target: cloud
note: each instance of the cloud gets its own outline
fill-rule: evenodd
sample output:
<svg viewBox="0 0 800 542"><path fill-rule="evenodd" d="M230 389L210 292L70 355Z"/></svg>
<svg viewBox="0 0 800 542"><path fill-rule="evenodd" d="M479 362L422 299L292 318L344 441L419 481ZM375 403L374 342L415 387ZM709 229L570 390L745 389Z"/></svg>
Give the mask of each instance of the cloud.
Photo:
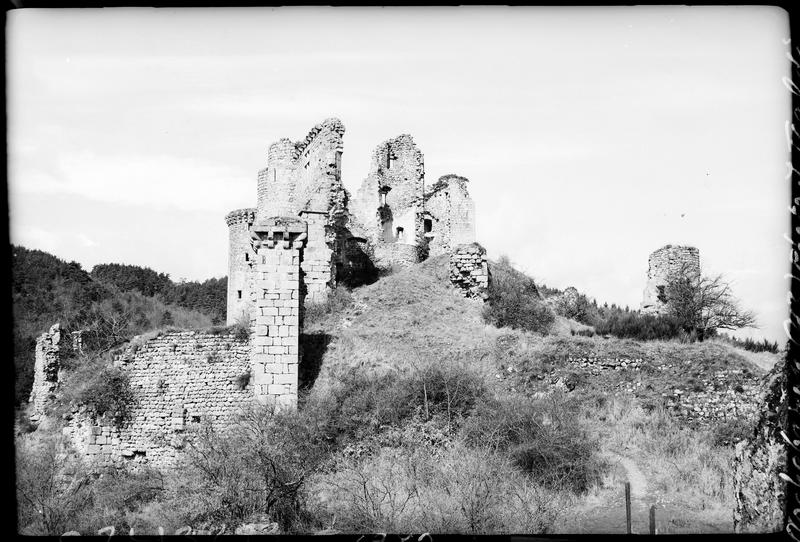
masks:
<svg viewBox="0 0 800 542"><path fill-rule="evenodd" d="M227 166L199 159L188 159L164 156L126 155L97 155L87 152L59 155L56 161L55 171L29 169L13 172L9 184L9 191L12 198L17 194L50 195L62 194L75 195L103 202L141 205L164 209L172 207L187 211L219 211L240 207L251 200L256 175L248 176Z"/></svg>
<svg viewBox="0 0 800 542"><path fill-rule="evenodd" d="M96 246L97 244L96 242L84 234L78 234L77 237L78 240L83 246L88 247Z"/></svg>

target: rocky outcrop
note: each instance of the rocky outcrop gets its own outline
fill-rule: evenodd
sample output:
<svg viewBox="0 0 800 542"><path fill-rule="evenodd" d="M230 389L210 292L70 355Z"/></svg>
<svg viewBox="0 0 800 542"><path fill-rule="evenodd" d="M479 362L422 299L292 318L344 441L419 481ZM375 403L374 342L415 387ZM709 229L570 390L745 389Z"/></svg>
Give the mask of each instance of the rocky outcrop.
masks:
<svg viewBox="0 0 800 542"><path fill-rule="evenodd" d="M786 483L778 476L787 469L787 448L780 434L781 430L787 426L787 377L785 363L778 363L765 378L766 392L760 410L757 425L751 437L736 446L733 467L734 487L735 493L734 526L735 532L768 532L781 530L784 524L785 512Z"/></svg>

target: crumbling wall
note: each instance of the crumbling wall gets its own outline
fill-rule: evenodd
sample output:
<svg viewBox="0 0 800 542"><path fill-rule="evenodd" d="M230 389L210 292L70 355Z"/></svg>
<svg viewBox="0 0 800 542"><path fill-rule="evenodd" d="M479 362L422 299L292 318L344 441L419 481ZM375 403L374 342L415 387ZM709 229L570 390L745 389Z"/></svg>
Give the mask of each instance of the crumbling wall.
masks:
<svg viewBox="0 0 800 542"><path fill-rule="evenodd" d="M129 418L118 425L109 420L99 418L84 407L75 409L63 430L77 451L99 466L123 466L131 463L148 462L161 467L173 465L195 429L208 422L225 426L253 399L249 344L233 335L193 331L175 331L165 333L144 343L132 342L113 362L128 374L134 398Z"/></svg>
<svg viewBox="0 0 800 542"><path fill-rule="evenodd" d="M423 218L423 232L428 244L429 256L451 253L456 246L475 242L474 203L469 194L466 186L468 179L455 175L447 175L442 177L426 191L424 198L425 202L425 210Z"/></svg>
<svg viewBox="0 0 800 542"><path fill-rule="evenodd" d="M330 118L315 126L302 141L296 143L293 158L295 165L296 178L290 200L292 212L277 216L296 216L303 210L328 213L338 202L344 189L341 183L341 158L343 150L343 136L345 128L339 119Z"/></svg>
<svg viewBox="0 0 800 542"><path fill-rule="evenodd" d="M647 280L642 307L642 313L659 314L664 312L666 307L665 289L671 276L682 273L686 276L700 273L700 260L699 251L696 247L667 245L649 255Z"/></svg>
<svg viewBox="0 0 800 542"><path fill-rule="evenodd" d="M450 258L450 280L464 296L470 298L487 299L490 276L485 248L476 243L457 246Z"/></svg>
<svg viewBox="0 0 800 542"><path fill-rule="evenodd" d="M248 289L247 275L250 271L253 259L255 255L251 247L249 229L255 218L255 209L239 209L229 213L226 217L226 222L229 228L229 262L227 296L227 324L232 325L245 317L249 318L250 306L250 293Z"/></svg>
<svg viewBox="0 0 800 542"><path fill-rule="evenodd" d="M308 239L303 251L303 257L301 262L302 276L302 286L304 290L304 298L306 303L319 304L326 300L329 289L335 286L336 278L336 256L327 240L328 236L327 231L329 222L327 213L323 213L311 211L302 211L299 216L307 223L308 231Z"/></svg>
<svg viewBox="0 0 800 542"><path fill-rule="evenodd" d="M777 475L781 472L787 472L787 453L786 446L780 435L781 430L787 427L787 380L784 362L778 362L764 379L765 396L760 405L759 418L754 431L750 438L736 445L733 463L733 470L735 505L734 510L734 531L739 532L773 532L782 530L785 522L786 483Z"/></svg>
<svg viewBox="0 0 800 542"><path fill-rule="evenodd" d="M345 128L339 119L330 118L315 126L301 141L293 142L288 139L282 139L270 145L268 153L268 166L258 174L258 201L255 217L255 221L263 221L275 217L296 217L300 215L310 224L308 254L303 264L309 301L314 302L324 302L329 288L336 284L336 261L341 258L337 250L337 238L347 236L339 232L347 221L347 194L341 182L341 161L343 150L343 136Z"/></svg>
<svg viewBox="0 0 800 542"><path fill-rule="evenodd" d="M383 142L373 151L370 172L358 191L351 210L356 216L355 222L363 228L363 232L359 231L372 245L373 263L380 268L386 268L407 262L409 258L416 258L415 263L420 260L420 250L407 247L391 248L386 245L396 244L420 246L425 244L423 225L424 158L410 135L404 134Z"/></svg>
<svg viewBox="0 0 800 542"><path fill-rule="evenodd" d="M31 420L37 422L45 413L46 408L58 388L59 380L59 373L64 346L60 324L56 323L49 330L38 337L36 341L34 369L34 381L29 400L32 405Z"/></svg>

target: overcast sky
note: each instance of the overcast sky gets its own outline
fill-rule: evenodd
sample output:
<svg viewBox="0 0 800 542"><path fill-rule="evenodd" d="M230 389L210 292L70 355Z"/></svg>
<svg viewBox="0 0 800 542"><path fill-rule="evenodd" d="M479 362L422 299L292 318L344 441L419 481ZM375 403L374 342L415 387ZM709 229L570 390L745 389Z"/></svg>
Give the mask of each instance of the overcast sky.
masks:
<svg viewBox="0 0 800 542"><path fill-rule="evenodd" d="M200 280L227 274L227 228L223 215L235 208L256 206L256 171L266 165L266 147L278 138L302 139L310 128L327 117L338 116L347 127L342 165L345 186L353 192L367 174L371 150L382 140L410 132L424 154L428 183L449 172L467 176L476 207L478 239L493 258L503 254L539 281L560 288L572 285L601 302L640 306L650 253L667 243L697 246L705 272L726 274L743 304L759 313L758 335L781 341L788 308L789 229L786 124L790 114L790 95L781 79L789 76L788 14L774 7L674 7L598 8L280 9L136 9L20 10L9 12L7 34L10 241L80 262L87 270L97 263L117 262L147 266L177 279Z"/></svg>

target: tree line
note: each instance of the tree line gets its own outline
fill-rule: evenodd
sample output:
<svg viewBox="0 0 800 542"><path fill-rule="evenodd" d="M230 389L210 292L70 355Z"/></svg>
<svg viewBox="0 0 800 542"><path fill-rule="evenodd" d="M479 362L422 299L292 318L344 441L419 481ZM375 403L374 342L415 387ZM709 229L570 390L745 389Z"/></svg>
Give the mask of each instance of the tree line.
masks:
<svg viewBox="0 0 800 542"><path fill-rule="evenodd" d="M11 245L12 269L13 350L16 375L15 384L15 400L18 405L27 400L32 385L36 338L58 321L65 330L84 330L84 342L87 348L101 351L125 342L134 336L155 328L170 326L193 328L225 323L227 278L211 279L201 282L174 283L167 275L144 267L116 264L96 265L90 274L76 262L66 262L47 252Z"/></svg>

